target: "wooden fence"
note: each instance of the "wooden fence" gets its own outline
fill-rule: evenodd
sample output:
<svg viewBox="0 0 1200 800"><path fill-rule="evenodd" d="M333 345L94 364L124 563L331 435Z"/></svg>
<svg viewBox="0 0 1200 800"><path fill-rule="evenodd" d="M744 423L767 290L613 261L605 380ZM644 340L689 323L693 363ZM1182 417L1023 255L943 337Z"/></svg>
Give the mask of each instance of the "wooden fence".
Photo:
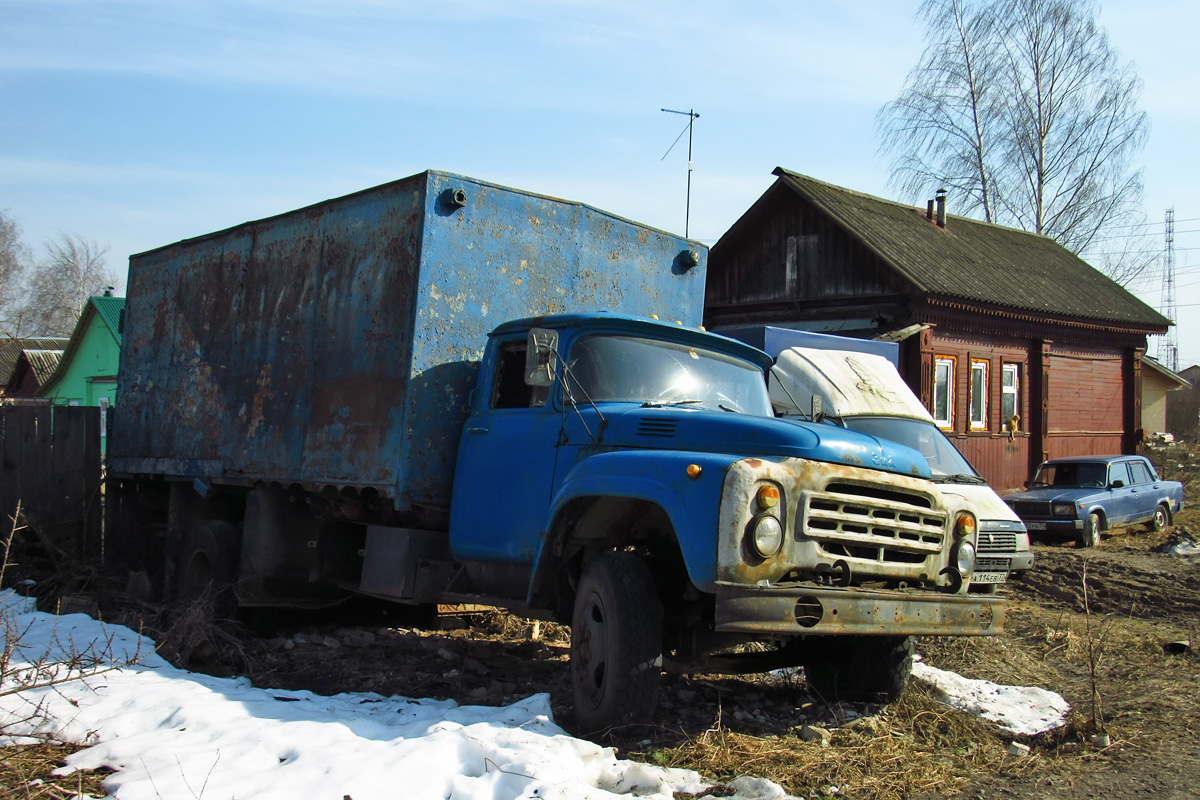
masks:
<svg viewBox="0 0 1200 800"><path fill-rule="evenodd" d="M60 556L99 559L101 555L101 472L100 409L95 407L33 406L0 406L0 537L8 538L19 502L25 525L51 550Z"/></svg>

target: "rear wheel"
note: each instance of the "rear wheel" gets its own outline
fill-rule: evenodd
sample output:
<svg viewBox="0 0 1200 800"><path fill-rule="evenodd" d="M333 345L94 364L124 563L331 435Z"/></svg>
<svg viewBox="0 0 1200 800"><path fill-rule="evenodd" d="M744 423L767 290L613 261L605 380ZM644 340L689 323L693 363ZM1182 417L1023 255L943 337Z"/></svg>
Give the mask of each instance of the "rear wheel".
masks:
<svg viewBox="0 0 1200 800"><path fill-rule="evenodd" d="M1149 527L1156 532L1162 532L1170 523L1170 511L1165 503L1158 505L1152 518L1149 523Z"/></svg>
<svg viewBox="0 0 1200 800"><path fill-rule="evenodd" d="M1100 542L1100 537L1103 526L1103 522L1100 514L1096 512L1091 512L1084 524L1084 527L1077 542L1078 546L1082 548L1089 548L1098 546Z"/></svg>
<svg viewBox="0 0 1200 800"><path fill-rule="evenodd" d="M211 600L214 617L231 619L237 610L234 589L240 555L240 535L236 527L228 523L215 520L203 520L193 524L184 540L177 574L176 599L183 603L192 603L202 600Z"/></svg>
<svg viewBox="0 0 1200 800"><path fill-rule="evenodd" d="M661 678L663 610L656 593L651 572L641 559L630 553L609 551L585 563L576 595L572 620L570 665L576 724L582 734L597 734L617 727L649 723L653 719L657 704Z"/></svg>
<svg viewBox="0 0 1200 800"><path fill-rule="evenodd" d="M805 664L805 673L810 691L827 702L847 701L852 702L893 702L903 694L911 675L913 644L911 637L867 637L863 636L831 641L821 659Z"/></svg>

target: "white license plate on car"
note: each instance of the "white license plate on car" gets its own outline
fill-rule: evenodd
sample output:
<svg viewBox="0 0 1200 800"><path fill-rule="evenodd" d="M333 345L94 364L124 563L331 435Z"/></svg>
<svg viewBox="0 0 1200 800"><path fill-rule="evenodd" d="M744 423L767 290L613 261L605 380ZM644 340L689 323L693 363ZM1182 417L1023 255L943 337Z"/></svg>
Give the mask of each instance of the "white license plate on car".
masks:
<svg viewBox="0 0 1200 800"><path fill-rule="evenodd" d="M976 573L971 579L973 583L990 584L997 584L1006 582L1008 575L1006 572L986 572L984 573Z"/></svg>
<svg viewBox="0 0 1200 800"><path fill-rule="evenodd" d="M1046 523L1042 521L1029 521L1025 523L1028 530L1046 530Z"/></svg>

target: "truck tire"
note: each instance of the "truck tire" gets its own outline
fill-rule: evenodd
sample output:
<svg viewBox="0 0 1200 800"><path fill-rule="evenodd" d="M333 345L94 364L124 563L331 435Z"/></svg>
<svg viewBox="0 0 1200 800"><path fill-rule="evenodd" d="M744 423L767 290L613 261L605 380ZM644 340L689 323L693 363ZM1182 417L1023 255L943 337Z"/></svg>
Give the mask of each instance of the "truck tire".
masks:
<svg viewBox="0 0 1200 800"><path fill-rule="evenodd" d="M1170 523L1170 511L1167 504L1163 503L1158 505L1147 526L1154 532L1162 532Z"/></svg>
<svg viewBox="0 0 1200 800"><path fill-rule="evenodd" d="M899 699L907 686L911 674L913 647L912 637L865 637L851 637L849 641L835 643L825 651L822 658L805 664L805 674L810 691L827 702L893 702Z"/></svg>
<svg viewBox="0 0 1200 800"><path fill-rule="evenodd" d="M202 520L191 525L182 545L176 584L176 599L182 603L193 603L204 598L211 598L214 617L222 619L233 618L237 607L234 589L240 555L240 535L236 527L228 523L215 520Z"/></svg>
<svg viewBox="0 0 1200 800"><path fill-rule="evenodd" d="M1101 534L1103 527L1103 522L1099 513L1091 512L1085 522L1083 529L1077 541L1078 548L1089 548L1098 546L1100 542Z"/></svg>
<svg viewBox="0 0 1200 800"><path fill-rule="evenodd" d="M603 733L617 727L649 723L655 715L661 678L663 612L649 568L641 559L631 553L608 551L585 563L574 602L571 633L570 667L576 726L583 735Z"/></svg>

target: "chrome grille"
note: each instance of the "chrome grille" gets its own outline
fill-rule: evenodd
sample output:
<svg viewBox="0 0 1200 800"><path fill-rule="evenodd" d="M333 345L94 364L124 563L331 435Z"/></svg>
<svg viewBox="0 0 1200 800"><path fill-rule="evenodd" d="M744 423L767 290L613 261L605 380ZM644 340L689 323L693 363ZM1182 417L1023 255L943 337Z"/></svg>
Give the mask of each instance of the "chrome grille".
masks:
<svg viewBox="0 0 1200 800"><path fill-rule="evenodd" d="M978 532L976 541L978 553L1012 552L1016 550L1017 536L1016 532Z"/></svg>
<svg viewBox="0 0 1200 800"><path fill-rule="evenodd" d="M841 482L823 492L807 493L798 533L817 542L824 552L831 557L851 557L884 563L915 564L942 550L946 528L946 513L932 509L930 498L917 494L908 495L889 488L883 493L880 488Z"/></svg>

